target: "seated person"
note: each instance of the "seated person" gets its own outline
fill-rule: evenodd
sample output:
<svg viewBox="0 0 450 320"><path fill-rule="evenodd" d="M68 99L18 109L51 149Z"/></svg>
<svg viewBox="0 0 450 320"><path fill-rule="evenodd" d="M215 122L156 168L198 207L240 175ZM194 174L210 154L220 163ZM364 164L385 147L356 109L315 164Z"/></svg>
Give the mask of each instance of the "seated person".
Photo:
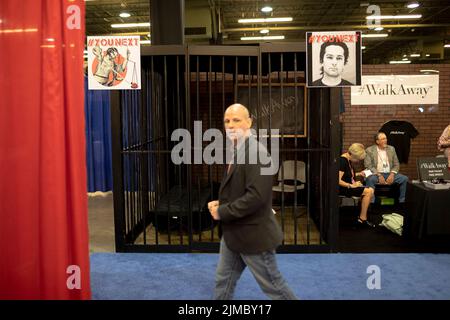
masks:
<svg viewBox="0 0 450 320"><path fill-rule="evenodd" d="M366 156L364 162L365 167L371 171L373 174L366 178L366 186L375 189L376 184L390 185L396 183L400 185L399 203L405 203L406 188L408 180L408 177L399 173L400 166L398 158L394 147L387 144L387 139L386 134L382 132L378 132L374 138L376 144L371 146L366 149ZM375 197L372 198L372 204L375 200Z"/></svg>
<svg viewBox="0 0 450 320"><path fill-rule="evenodd" d="M354 143L349 148L347 152L341 155L339 169L339 194L348 197L356 196L357 197L361 197L361 210L358 219L358 226L376 227L373 223L369 222L367 218L367 212L374 190L371 188L364 187L360 181L355 181L356 176L365 176L363 171L355 173L353 167L352 163L356 163L364 159L366 154L363 145L358 143Z"/></svg>
<svg viewBox="0 0 450 320"><path fill-rule="evenodd" d="M450 125L448 125L444 130L440 137L438 141L438 147L439 151L443 151L445 156L447 157L448 163L448 168L450 171Z"/></svg>

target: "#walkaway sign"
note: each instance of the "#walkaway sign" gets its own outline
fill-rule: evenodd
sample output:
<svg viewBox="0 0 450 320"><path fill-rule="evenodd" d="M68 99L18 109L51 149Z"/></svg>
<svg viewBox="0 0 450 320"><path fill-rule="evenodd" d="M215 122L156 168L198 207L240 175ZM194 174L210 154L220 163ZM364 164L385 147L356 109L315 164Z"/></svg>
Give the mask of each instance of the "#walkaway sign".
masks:
<svg viewBox="0 0 450 320"><path fill-rule="evenodd" d="M362 76L362 86L351 88L351 105L365 105L408 104L438 104L439 100L439 75L391 75L389 76Z"/></svg>

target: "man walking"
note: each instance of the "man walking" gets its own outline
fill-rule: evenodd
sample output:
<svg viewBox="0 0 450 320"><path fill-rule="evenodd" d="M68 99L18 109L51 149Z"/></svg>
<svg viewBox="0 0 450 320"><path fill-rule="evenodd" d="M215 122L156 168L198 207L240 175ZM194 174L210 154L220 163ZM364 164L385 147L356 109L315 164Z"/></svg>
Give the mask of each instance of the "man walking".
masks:
<svg viewBox="0 0 450 320"><path fill-rule="evenodd" d="M227 136L233 144L235 150L232 161L227 165L227 170L219 190L219 200L208 202L208 207L213 219L220 220L223 232L220 247L220 256L216 274L215 299L225 300L232 299L236 284L247 265L265 294L272 299L298 299L287 284L277 267L275 248L281 244L283 236L281 229L273 215L272 208L272 175L265 175L260 172L265 166L260 163L259 158L256 164L246 158L251 158L268 151L251 134L250 130L252 122L246 107L240 104L233 104L225 110L224 121Z"/></svg>

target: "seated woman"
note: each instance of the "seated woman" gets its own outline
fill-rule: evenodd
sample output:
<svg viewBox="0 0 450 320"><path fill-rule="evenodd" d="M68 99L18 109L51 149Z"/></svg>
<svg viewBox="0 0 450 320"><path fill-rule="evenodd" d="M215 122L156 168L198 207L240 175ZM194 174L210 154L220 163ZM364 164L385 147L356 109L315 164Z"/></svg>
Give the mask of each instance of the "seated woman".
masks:
<svg viewBox="0 0 450 320"><path fill-rule="evenodd" d="M450 125L448 125L444 130L439 139L438 140L438 148L439 150L444 152L444 154L447 158L448 162L448 168L450 171Z"/></svg>
<svg viewBox="0 0 450 320"><path fill-rule="evenodd" d="M367 188L359 181L354 181L357 176L366 177L363 171L355 173L353 167L352 163L356 163L364 159L366 155L364 145L358 143L354 143L349 148L347 152L341 155L340 159L339 174L339 195L342 195L346 197L353 197L351 196L361 197L361 210L358 219L358 225L366 227L374 227L376 226L367 219L367 212L374 190L371 188Z"/></svg>

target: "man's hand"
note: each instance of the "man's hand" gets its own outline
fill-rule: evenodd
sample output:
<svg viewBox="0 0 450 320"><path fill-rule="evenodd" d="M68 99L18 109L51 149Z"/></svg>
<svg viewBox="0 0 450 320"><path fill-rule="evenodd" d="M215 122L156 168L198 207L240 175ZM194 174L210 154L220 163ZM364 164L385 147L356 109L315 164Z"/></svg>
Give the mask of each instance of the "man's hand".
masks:
<svg viewBox="0 0 450 320"><path fill-rule="evenodd" d="M387 184L385 179L383 175L380 175L378 178L379 185L380 184Z"/></svg>
<svg viewBox="0 0 450 320"><path fill-rule="evenodd" d="M394 173L391 172L387 179L386 180L386 184L391 185L394 181L394 175L395 177Z"/></svg>
<svg viewBox="0 0 450 320"><path fill-rule="evenodd" d="M215 200L208 203L208 208L211 215L214 220L220 220L220 217L218 213L219 201Z"/></svg>
<svg viewBox="0 0 450 320"><path fill-rule="evenodd" d="M95 46L92 50L93 54L98 58L102 57L101 56L102 50L99 46Z"/></svg>

